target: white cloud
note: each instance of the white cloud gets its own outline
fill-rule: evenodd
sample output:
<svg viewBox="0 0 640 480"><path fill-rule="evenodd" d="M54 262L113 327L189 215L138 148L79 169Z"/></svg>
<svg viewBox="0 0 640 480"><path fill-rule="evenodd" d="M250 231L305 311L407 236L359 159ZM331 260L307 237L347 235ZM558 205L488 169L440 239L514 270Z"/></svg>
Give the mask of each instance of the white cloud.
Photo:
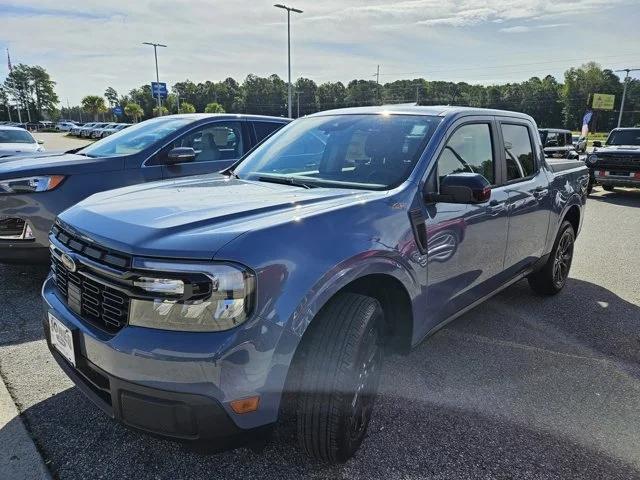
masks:
<svg viewBox="0 0 640 480"><path fill-rule="evenodd" d="M103 92L107 86L112 86L122 93L152 80L155 73L151 48L140 44L144 41L158 41L169 46L158 51L161 80L171 84L188 78L196 81L219 80L232 76L240 80L249 73L286 75L286 42L285 13L274 8L269 0L156 0L150 1L134 0L0 0L2 23L0 30L0 48L9 45L14 63L39 64L47 68L57 83L61 100L77 103L84 94ZM582 26L571 31L572 44L583 45L585 56L599 54L601 58L610 50L620 51L616 39L620 33L588 27L590 21L597 23L607 18L621 27L638 0L579 0L556 3L549 0L314 0L291 0L292 4L305 11L302 15L292 14L293 73L322 81L372 77L377 64L381 64L384 81L407 76L430 76L432 72L444 72L452 80L481 80L483 71L467 72L468 65L478 65L480 58L496 65L522 62L522 51L533 52L533 61L548 59L549 43L564 41L553 35L562 33L560 26L569 22ZM504 42L504 33L517 33L540 28L549 29L534 45ZM630 45L637 45L640 40L638 29L633 24L624 33ZM493 71L492 77L512 81L512 73L506 69ZM561 72L570 65L554 65L551 73ZM6 72L6 63L0 60L0 80ZM541 74L548 65L531 74Z"/></svg>

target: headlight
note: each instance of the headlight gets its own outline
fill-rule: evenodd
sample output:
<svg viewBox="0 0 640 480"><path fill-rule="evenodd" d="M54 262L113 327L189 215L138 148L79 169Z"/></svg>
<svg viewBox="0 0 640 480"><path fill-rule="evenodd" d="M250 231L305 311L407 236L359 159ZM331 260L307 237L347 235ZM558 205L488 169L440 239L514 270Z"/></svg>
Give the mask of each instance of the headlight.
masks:
<svg viewBox="0 0 640 480"><path fill-rule="evenodd" d="M586 160L586 164L589 166L594 166L599 159L600 158L596 155L592 154L593 155L589 155Z"/></svg>
<svg viewBox="0 0 640 480"><path fill-rule="evenodd" d="M25 193L42 192L52 190L59 186L65 178L63 175L51 175L47 176L37 176L13 179L5 180L0 180L0 193Z"/></svg>
<svg viewBox="0 0 640 480"><path fill-rule="evenodd" d="M134 287L140 291L140 297L131 299L129 321L130 325L159 329L196 332L207 332L228 330L241 324L247 320L253 309L255 293L255 278L254 274L239 266L228 264L207 264L160 262L141 259L135 259L134 268L144 270L145 274L133 279Z"/></svg>

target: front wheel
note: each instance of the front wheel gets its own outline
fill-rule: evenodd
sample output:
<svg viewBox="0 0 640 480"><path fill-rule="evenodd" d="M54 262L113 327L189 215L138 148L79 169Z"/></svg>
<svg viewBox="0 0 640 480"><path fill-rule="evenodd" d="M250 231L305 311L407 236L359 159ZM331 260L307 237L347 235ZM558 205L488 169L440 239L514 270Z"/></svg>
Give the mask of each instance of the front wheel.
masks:
<svg viewBox="0 0 640 480"><path fill-rule="evenodd" d="M377 393L383 354L381 342L382 310L378 301L370 297L352 293L342 293L330 301L314 319L307 337L303 342L302 368L299 386L296 417L298 444L309 456L325 462L338 463L348 460L357 450L365 437Z"/></svg>
<svg viewBox="0 0 640 480"><path fill-rule="evenodd" d="M542 269L528 276L528 283L535 292L544 295L554 295L561 291L564 287L569 274L573 255L575 239L575 233L572 225L569 221L564 221L560 228L552 251L547 262Z"/></svg>

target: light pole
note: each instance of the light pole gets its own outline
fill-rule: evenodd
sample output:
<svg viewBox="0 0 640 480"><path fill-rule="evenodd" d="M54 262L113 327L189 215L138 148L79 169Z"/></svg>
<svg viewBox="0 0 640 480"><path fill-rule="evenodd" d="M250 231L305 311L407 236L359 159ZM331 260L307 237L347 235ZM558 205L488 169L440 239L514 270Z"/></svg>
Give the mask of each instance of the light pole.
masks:
<svg viewBox="0 0 640 480"><path fill-rule="evenodd" d="M632 69L626 68L628 69L624 69L616 70L616 72L626 72L626 74L624 80L623 94L622 96L619 116L617 125L618 129L620 127L622 118L626 93L628 81L629 73L633 71L640 71L640 69L636 68L637 69Z"/></svg>
<svg viewBox="0 0 640 480"><path fill-rule="evenodd" d="M288 44L288 117L291 118L292 116L292 94L291 71L291 61L290 20L290 16L291 12L299 13L303 13L302 10L291 7L286 6L282 4L275 4L274 6L277 8L283 9L287 11L287 22Z"/></svg>
<svg viewBox="0 0 640 480"><path fill-rule="evenodd" d="M157 94L158 116L162 116L162 111L161 109L162 105L161 100L159 84L159 75L158 66L157 51L157 47L162 47L166 48L167 46L162 44L149 42L143 42L143 44L153 46L154 48L155 64L156 72Z"/></svg>

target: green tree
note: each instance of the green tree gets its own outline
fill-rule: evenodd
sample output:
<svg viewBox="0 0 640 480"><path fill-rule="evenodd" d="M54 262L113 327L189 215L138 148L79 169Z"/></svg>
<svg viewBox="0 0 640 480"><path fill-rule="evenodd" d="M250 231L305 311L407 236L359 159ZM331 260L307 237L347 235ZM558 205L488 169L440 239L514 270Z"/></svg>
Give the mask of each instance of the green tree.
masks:
<svg viewBox="0 0 640 480"><path fill-rule="evenodd" d="M107 109L104 98L100 96L94 95L88 95L83 98L81 102L83 109L93 115L95 121L97 121L100 113L103 113L107 111Z"/></svg>
<svg viewBox="0 0 640 480"><path fill-rule="evenodd" d="M128 117L132 119L137 123L144 114L144 110L138 104L134 103L127 103L124 109L124 112Z"/></svg>
<svg viewBox="0 0 640 480"><path fill-rule="evenodd" d="M346 88L342 82L327 82L318 86L316 93L316 103L318 110L322 111L323 110L341 108L345 106L345 101L347 94Z"/></svg>
<svg viewBox="0 0 640 480"><path fill-rule="evenodd" d="M44 118L45 112L50 118L57 110L57 105L59 101L54 89L55 83L44 68L39 66L31 66L23 64L17 64L12 70L6 78L4 82L4 88L13 99L15 104L17 104L23 111L28 109L27 118L30 114L33 121Z"/></svg>
<svg viewBox="0 0 640 480"><path fill-rule="evenodd" d="M112 87L108 87L105 91L104 96L107 100L110 106L110 107L114 107L119 104L119 100L117 91Z"/></svg>
<svg viewBox="0 0 640 480"><path fill-rule="evenodd" d="M167 108L163 105L160 108L156 106L157 107L153 108L153 115L156 116L163 116L168 114L169 113Z"/></svg>
<svg viewBox="0 0 640 480"><path fill-rule="evenodd" d="M293 110L296 116L304 116L313 113L317 111L316 100L316 95L318 87L316 83L312 80L307 78L299 78L295 83L293 87L295 92Z"/></svg>
<svg viewBox="0 0 640 480"><path fill-rule="evenodd" d="M367 80L352 80L347 86L347 94L345 100L346 105L351 106L376 105L380 102L378 101L379 95L379 86L375 81Z"/></svg>
<svg viewBox="0 0 640 480"><path fill-rule="evenodd" d="M181 102L180 105L180 112L183 113L195 113L196 109L194 105L188 102Z"/></svg>
<svg viewBox="0 0 640 480"><path fill-rule="evenodd" d="M214 102L207 104L204 111L206 113L225 113L225 108L224 110L223 106L218 103Z"/></svg>

